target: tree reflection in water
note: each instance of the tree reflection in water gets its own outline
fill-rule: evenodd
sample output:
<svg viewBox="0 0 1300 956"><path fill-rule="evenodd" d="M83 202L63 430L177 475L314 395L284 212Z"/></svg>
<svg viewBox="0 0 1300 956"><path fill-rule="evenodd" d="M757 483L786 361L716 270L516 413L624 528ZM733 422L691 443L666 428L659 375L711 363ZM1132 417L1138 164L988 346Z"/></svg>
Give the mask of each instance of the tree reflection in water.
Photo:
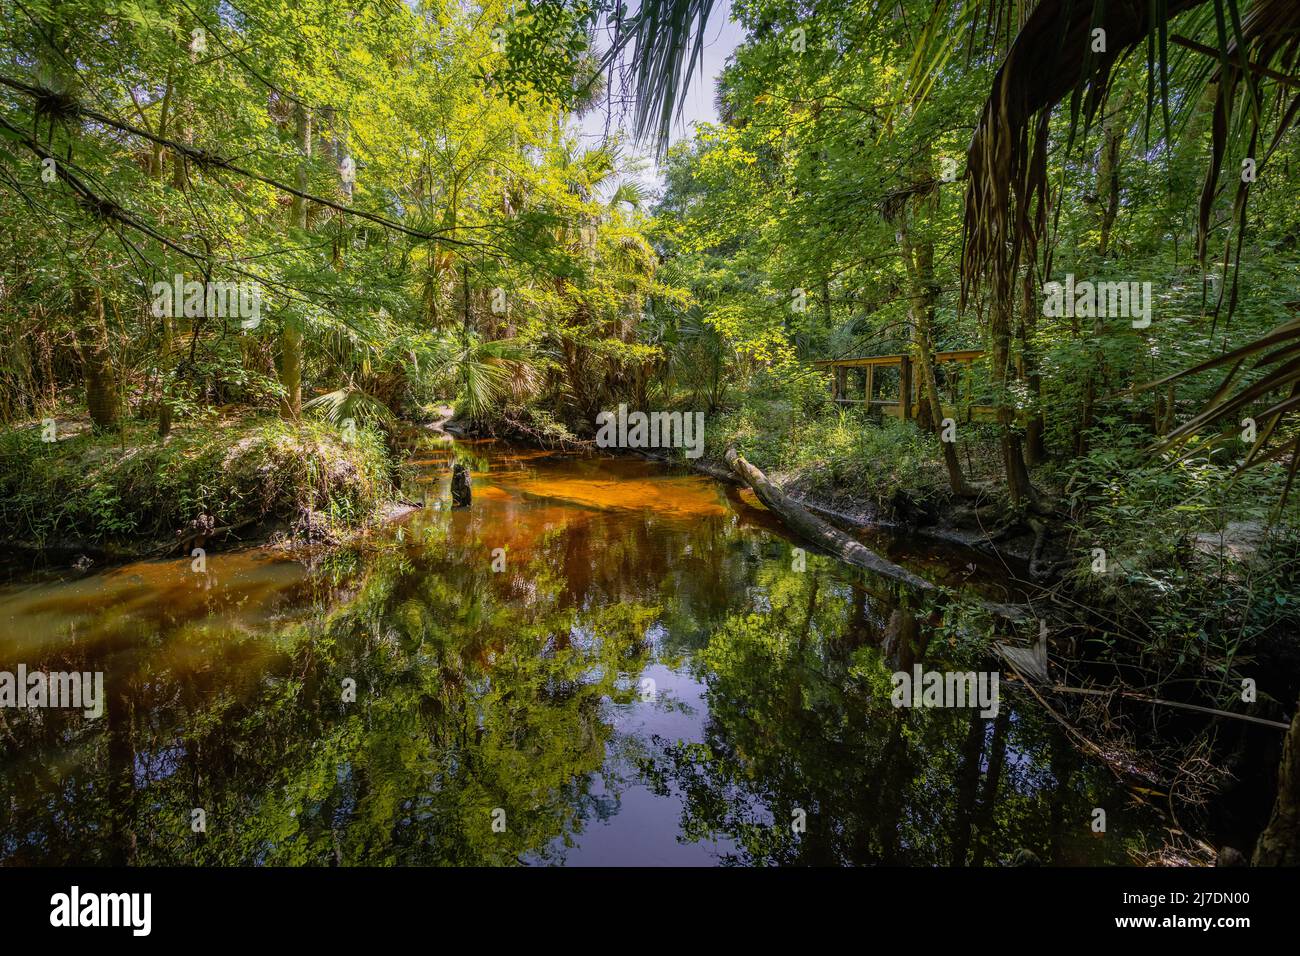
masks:
<svg viewBox="0 0 1300 956"><path fill-rule="evenodd" d="M1000 864L1023 846L1056 863L1123 862L1129 845L1155 829L1100 768L1086 762L1037 713L1004 705L995 719L970 711L893 709L889 674L919 658L964 660L950 608L946 625L931 609L909 609L859 574L812 555L801 572L768 517L702 478L669 474L643 463L487 449L470 512L427 509L364 546L301 563L255 551L209 557L210 576L191 575L187 562L144 563L79 580L32 580L0 589L0 669L104 671L109 704L98 722L69 711L0 711L0 863L437 865L686 860L752 864ZM432 497L446 490L443 462L424 466ZM1098 839L1088 829L1093 806L1106 807L1110 832ZM506 548L506 571L492 572L493 548ZM796 808L807 812L805 834L789 826ZM193 809L205 810L206 832L191 830ZM356 702L343 700L348 678L356 682ZM504 830L493 830L494 810L504 811ZM646 695L645 676L663 686Z"/></svg>

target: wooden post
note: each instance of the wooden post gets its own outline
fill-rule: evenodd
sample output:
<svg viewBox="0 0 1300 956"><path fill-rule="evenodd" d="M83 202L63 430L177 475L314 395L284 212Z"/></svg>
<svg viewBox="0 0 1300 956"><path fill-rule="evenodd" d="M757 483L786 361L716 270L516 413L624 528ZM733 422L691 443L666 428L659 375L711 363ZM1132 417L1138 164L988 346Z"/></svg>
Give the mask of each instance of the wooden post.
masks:
<svg viewBox="0 0 1300 956"><path fill-rule="evenodd" d="M905 355L900 357L900 385L899 389L901 408L901 417L905 420L912 418L912 388L911 359Z"/></svg>
<svg viewBox="0 0 1300 956"><path fill-rule="evenodd" d="M869 406L874 396L874 365L868 365L866 368L866 373L864 389L864 398Z"/></svg>

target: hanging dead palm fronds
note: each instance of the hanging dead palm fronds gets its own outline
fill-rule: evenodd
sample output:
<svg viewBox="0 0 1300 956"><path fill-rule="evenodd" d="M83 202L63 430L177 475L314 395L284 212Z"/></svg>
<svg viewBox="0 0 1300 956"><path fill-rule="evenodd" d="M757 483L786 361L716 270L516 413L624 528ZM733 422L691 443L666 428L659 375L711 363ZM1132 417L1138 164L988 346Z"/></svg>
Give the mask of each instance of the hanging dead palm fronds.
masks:
<svg viewBox="0 0 1300 956"><path fill-rule="evenodd" d="M1086 126L1106 96L1114 65L1130 50L1163 30L1169 19L1207 0L1096 0L1095 4L1074 0L1042 0L1024 22L995 78L969 150L961 278L961 306L978 302L986 285L999 303L1010 303L1020 265L1033 260L1046 226L1048 203L1047 152L1048 125L1052 109L1069 95L1073 132L1082 117ZM1098 45L1095 30L1105 31Z"/></svg>
<svg viewBox="0 0 1300 956"><path fill-rule="evenodd" d="M1292 0L1259 0L1247 9L1245 16L1238 19L1234 6L1230 10L1234 27L1232 37L1227 39L1220 0L1214 11L1222 47L1219 57L1220 65L1210 81L1218 86L1211 135L1211 156L1199 203L1197 243L1198 258L1204 269L1214 206L1220 192L1219 184L1225 160L1231 151L1231 132L1237 100L1247 100L1247 153L1252 165L1251 176L1239 175L1233 208L1234 235L1230 235L1224 250L1224 275L1232 268L1233 281L1224 284L1229 296L1228 320L1235 309L1241 249L1244 236L1249 189L1300 112L1300 78L1295 71L1300 50L1300 4ZM1257 153L1267 118L1277 117L1270 143L1262 156ZM1177 35L1173 41L1210 55L1215 51ZM1269 85L1275 90L1270 102L1263 102L1261 90Z"/></svg>
<svg viewBox="0 0 1300 956"><path fill-rule="evenodd" d="M979 303L986 291L998 305L1008 305L1021 264L1033 261L1046 227L1048 203L1047 154L1048 123L1052 109L1069 95L1072 140L1082 118L1085 129L1105 98L1115 63L1145 41L1148 58L1148 125L1158 76L1168 137L1177 134L1168 122L1169 41L1200 56L1182 58L1176 79L1189 99L1207 81L1217 88L1208 167L1198 209L1198 253L1203 269L1225 161L1243 139L1254 175L1239 177L1223 262L1225 275L1231 274L1213 308L1216 322L1225 293L1229 320L1237 302L1237 276L1246 223L1246 205L1251 184L1300 114L1300 84L1295 77L1300 48L1300 2L1289 0L1165 0L1042 0L1020 30L996 76L969 151L961 284L961 304ZM1166 445L1180 443L1218 419L1239 413L1270 395L1286 396L1258 415L1260 426L1246 465L1290 456L1288 490L1300 464L1300 437L1286 435L1285 418L1300 408L1300 321L1291 321L1234 351L1148 386L1218 368L1229 368L1226 378L1198 415L1169 434ZM1213 24L1214 46L1169 31L1172 18L1202 5L1208 8L1199 21L1193 13L1189 29ZM1105 51L1093 51L1096 29L1104 29ZM1213 72L1205 66L1206 57L1219 63Z"/></svg>

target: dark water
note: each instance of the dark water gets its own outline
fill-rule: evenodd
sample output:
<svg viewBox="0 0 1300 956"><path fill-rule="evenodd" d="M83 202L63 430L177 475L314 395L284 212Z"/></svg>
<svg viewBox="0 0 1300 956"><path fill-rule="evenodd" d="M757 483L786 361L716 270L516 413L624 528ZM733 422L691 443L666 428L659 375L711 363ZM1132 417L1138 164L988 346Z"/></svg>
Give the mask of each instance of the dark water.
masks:
<svg viewBox="0 0 1300 956"><path fill-rule="evenodd" d="M1059 864L1129 862L1132 851L1160 845L1159 823L1098 765L1081 757L1021 692L1002 685L1000 713L892 707L890 674L924 656L927 668L969 660L979 623L903 605L879 582L813 554L800 571L794 545L753 502L702 477L672 474L650 464L469 444L461 448L477 460L473 510L424 509L355 548L299 559L261 550L209 555L206 574L181 561L141 563L94 575L32 578L0 588L0 670L103 671L108 706L99 720L66 710L0 709L0 863L177 864L1004 864L1022 847ZM895 556L950 582L996 577L977 563L896 543ZM411 467L432 498L448 499L446 453L429 451ZM1106 832L1093 833L1094 807L1106 811ZM195 808L203 810L205 832L194 833ZM504 571L492 568L497 548L504 548Z"/></svg>

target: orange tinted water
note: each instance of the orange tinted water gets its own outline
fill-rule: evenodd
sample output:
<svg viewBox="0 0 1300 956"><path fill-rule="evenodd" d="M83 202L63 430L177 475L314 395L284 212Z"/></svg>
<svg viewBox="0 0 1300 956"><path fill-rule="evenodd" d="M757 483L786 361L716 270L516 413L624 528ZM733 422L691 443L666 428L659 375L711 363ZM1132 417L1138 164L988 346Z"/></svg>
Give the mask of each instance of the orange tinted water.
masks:
<svg viewBox="0 0 1300 956"><path fill-rule="evenodd" d="M69 710L0 709L0 862L379 864L658 863L1003 863L1021 846L1060 863L1118 861L1156 825L1036 713L1004 692L999 713L892 707L890 673L919 659L936 668L962 648L930 609L904 606L885 586L817 554L801 557L770 515L713 480L637 460L565 455L473 441L454 449L473 463L474 505L466 511L449 509L449 448L415 450L404 493L429 505L346 549L295 556L259 549L210 554L202 574L184 560L141 562L97 573L25 575L0 589L0 669L102 671L107 707L98 720ZM873 544L931 577L963 581L981 567L934 545L875 536ZM1108 834L1096 839L1088 828L1094 806L1109 808Z"/></svg>

